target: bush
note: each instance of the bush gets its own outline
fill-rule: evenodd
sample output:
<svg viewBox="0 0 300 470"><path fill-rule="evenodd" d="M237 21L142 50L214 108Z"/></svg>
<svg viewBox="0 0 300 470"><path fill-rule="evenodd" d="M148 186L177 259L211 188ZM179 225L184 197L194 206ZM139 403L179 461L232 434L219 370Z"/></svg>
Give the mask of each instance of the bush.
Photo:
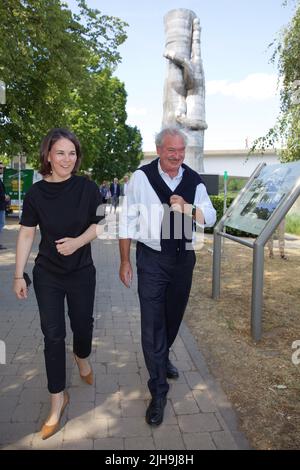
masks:
<svg viewBox="0 0 300 470"><path fill-rule="evenodd" d="M229 177L227 183L227 194L231 192L239 192L245 185L249 178L243 177ZM219 181L219 190L220 192L224 192L224 178L220 176Z"/></svg>

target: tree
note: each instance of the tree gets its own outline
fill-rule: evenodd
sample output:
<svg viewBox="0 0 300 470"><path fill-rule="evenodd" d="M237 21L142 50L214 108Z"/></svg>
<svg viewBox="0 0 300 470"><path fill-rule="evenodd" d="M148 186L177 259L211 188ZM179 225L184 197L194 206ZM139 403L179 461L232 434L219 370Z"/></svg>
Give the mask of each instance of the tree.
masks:
<svg viewBox="0 0 300 470"><path fill-rule="evenodd" d="M143 156L142 149L142 137L140 132L136 126L132 127L133 126L126 126L127 132L127 158L128 162L127 169L124 173L134 171L138 166Z"/></svg>
<svg viewBox="0 0 300 470"><path fill-rule="evenodd" d="M0 107L0 132L1 152L13 155L20 151L24 152L32 159L36 158L36 151L43 135L52 127L65 126L68 120L67 113L73 105L73 93L88 88L90 75L106 68L113 68L121 60L116 48L127 38L123 28L127 25L119 19L103 15L97 10L89 9L83 0L78 1L81 15L75 15L58 0L2 0L0 4L0 29L1 33L0 52L0 77L6 84L7 89L6 104Z"/></svg>
<svg viewBox="0 0 300 470"><path fill-rule="evenodd" d="M111 78L110 96L112 104L111 109L111 129L107 133L107 137L103 151L94 162L93 171L94 176L101 179L104 170L105 177L111 179L114 177L120 177L129 172L136 169L141 158L142 154L141 146L142 140L141 136L137 128L126 125L127 114L126 113L126 100L127 96L124 85L116 77Z"/></svg>
<svg viewBox="0 0 300 470"><path fill-rule="evenodd" d="M90 76L89 88L79 93L74 93L73 98L75 105L68 113L70 126L76 133L81 141L84 155L82 167L87 170L91 169L93 178L100 182L104 179L120 178L126 173L136 169L142 156L142 139L138 129L127 125L126 102L127 97L124 85L118 78L113 77L110 70L106 69L104 71L95 73Z"/></svg>
<svg viewBox="0 0 300 470"><path fill-rule="evenodd" d="M280 158L283 162L300 160L300 59L300 2L298 0L295 13L289 25L285 28L277 41L275 41L275 48L271 60L273 63L278 59L278 64L279 78L282 82L282 89L280 95L281 106L280 107L280 113L273 128L271 128L265 136L257 139L252 146L251 151L259 150L263 151L268 147L274 147L277 141L281 142Z"/></svg>

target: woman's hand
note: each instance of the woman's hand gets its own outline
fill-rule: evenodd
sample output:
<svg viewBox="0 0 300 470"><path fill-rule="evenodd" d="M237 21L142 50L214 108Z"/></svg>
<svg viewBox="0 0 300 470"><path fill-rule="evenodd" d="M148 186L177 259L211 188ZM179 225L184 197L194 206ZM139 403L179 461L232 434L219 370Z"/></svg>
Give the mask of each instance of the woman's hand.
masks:
<svg viewBox="0 0 300 470"><path fill-rule="evenodd" d="M55 241L57 250L61 255L66 256L72 255L76 250L80 248L80 243L79 243L77 238L72 238L66 237Z"/></svg>
<svg viewBox="0 0 300 470"><path fill-rule="evenodd" d="M14 279L13 289L18 299L22 300L27 298L28 288L27 288L25 280L22 278L18 279Z"/></svg>

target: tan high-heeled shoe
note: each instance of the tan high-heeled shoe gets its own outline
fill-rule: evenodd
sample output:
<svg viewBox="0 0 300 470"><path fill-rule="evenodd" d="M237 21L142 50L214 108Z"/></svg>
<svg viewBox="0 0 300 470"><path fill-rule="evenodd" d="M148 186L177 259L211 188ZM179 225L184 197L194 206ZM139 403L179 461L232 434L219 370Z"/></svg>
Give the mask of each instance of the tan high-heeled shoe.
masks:
<svg viewBox="0 0 300 470"><path fill-rule="evenodd" d="M88 374L84 376L80 374L81 379L85 382L90 385L93 385L93 371L91 370Z"/></svg>
<svg viewBox="0 0 300 470"><path fill-rule="evenodd" d="M82 380L86 383L90 385L93 385L94 380L93 377L93 371L91 365L89 364L91 368L91 370L87 375L83 375L80 373L80 369L79 368L79 373ZM77 363L78 369L79 367L78 363L77 361L75 353L74 355L75 361Z"/></svg>
<svg viewBox="0 0 300 470"><path fill-rule="evenodd" d="M63 404L60 413L58 421L53 425L48 425L45 423L42 427L40 433L41 439L45 440L46 439L47 439L56 433L59 429L60 421L62 417L64 411L66 407L69 402L69 397L68 393L64 390L64 395Z"/></svg>

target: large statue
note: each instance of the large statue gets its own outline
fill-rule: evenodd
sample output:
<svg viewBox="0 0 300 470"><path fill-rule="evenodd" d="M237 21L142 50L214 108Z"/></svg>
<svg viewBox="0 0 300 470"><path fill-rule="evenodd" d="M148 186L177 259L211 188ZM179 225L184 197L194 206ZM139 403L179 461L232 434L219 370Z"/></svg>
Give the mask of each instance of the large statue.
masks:
<svg viewBox="0 0 300 470"><path fill-rule="evenodd" d="M179 125L188 137L188 144L186 150L186 163L198 172L204 172L203 161L204 130L208 127L205 121L205 82L200 47L200 22L193 11L185 9L176 9L168 12L164 18L166 38L166 46L164 56L168 59L167 72L164 89L163 116L163 126L172 125Z"/></svg>

